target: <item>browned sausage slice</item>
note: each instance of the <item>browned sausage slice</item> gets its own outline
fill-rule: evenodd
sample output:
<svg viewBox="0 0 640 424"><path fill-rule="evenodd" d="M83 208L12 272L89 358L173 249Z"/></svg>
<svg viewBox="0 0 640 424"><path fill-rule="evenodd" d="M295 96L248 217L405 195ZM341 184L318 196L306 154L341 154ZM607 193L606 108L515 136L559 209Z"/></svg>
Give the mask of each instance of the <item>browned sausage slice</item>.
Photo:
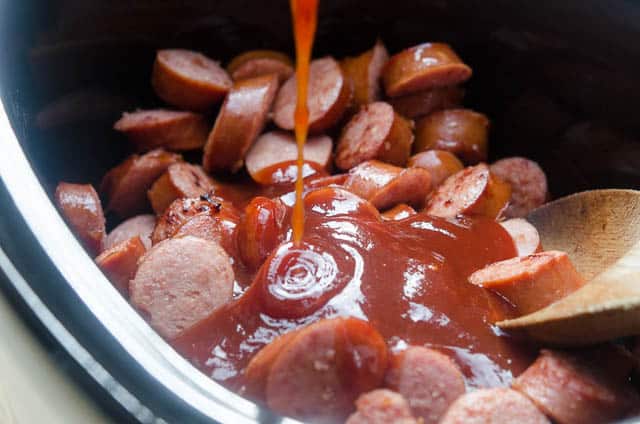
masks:
<svg viewBox="0 0 640 424"><path fill-rule="evenodd" d="M278 87L277 77L273 75L267 75L246 80L236 81L224 102L204 148L203 165L205 170L209 172L218 171L226 171L237 172L242 166L246 153L264 127L270 109Z"/></svg>
<svg viewBox="0 0 640 424"><path fill-rule="evenodd" d="M537 360L512 383L514 388L528 397L555 422L562 424L593 424L616 421L640 403L637 391L627 380L611 374L607 368L609 364L600 362L588 361L576 355L559 351L543 350Z"/></svg>
<svg viewBox="0 0 640 424"><path fill-rule="evenodd" d="M381 214L382 219L391 221L400 220L404 219L417 213L412 207L406 204L401 203L388 210Z"/></svg>
<svg viewBox="0 0 640 424"><path fill-rule="evenodd" d="M360 394L375 389L381 384L387 364L387 348L384 340L377 330L366 322L353 318L336 318L322 320L300 330L275 359L268 376L266 388L266 397L268 406L278 413L309 421L331 422L345 419L354 408L353 403Z"/></svg>
<svg viewBox="0 0 640 424"><path fill-rule="evenodd" d="M220 101L228 92L232 83L231 79L227 73L218 63L199 53L186 50L172 49L173 50L158 50L153 67L152 84L158 96L168 103L182 109L200 111L208 109Z"/></svg>
<svg viewBox="0 0 640 424"><path fill-rule="evenodd" d="M146 253L140 261L135 277L130 283L131 302L148 317L150 324L163 336L170 339L176 336L182 331L209 315L213 310L229 301L232 296L234 276L230 258L221 246L214 242L190 236L165 240L159 243Z"/></svg>
<svg viewBox="0 0 640 424"><path fill-rule="evenodd" d="M462 170L464 166L456 156L449 152L441 150L429 150L417 154L409 158L407 165L409 167L417 167L426 169L430 173L431 177L432 187L436 187L443 183L448 177Z"/></svg>
<svg viewBox="0 0 640 424"><path fill-rule="evenodd" d="M347 170L367 160L376 159L399 166L404 166L410 154L413 141L412 123L396 113L388 103L382 102L377 102L365 106L350 120L344 128L337 146L335 163L340 169Z"/></svg>
<svg viewBox="0 0 640 424"><path fill-rule="evenodd" d="M389 57L387 50L381 40L377 40L373 48L356 57L348 57L342 60L340 64L347 78L352 82L354 91L353 96L354 103L357 107L372 103L381 99L381 76L382 70Z"/></svg>
<svg viewBox="0 0 640 424"><path fill-rule="evenodd" d="M534 209L540 206L546 202L549 195L547 185L547 179L544 172L537 163L528 159L520 157L513 157L500 160L491 165L491 172L511 184L512 189L512 193L509 205L504 214L506 218L523 217L527 215Z"/></svg>
<svg viewBox="0 0 640 424"><path fill-rule="evenodd" d="M101 184L101 192L108 198L107 209L113 211L123 218L146 212L149 208L149 202L147 196L147 192L154 182L167 170L169 166L181 160L182 156L157 149L140 156L134 154L121 164L108 172L104 177Z"/></svg>
<svg viewBox="0 0 640 424"><path fill-rule="evenodd" d="M84 185L61 182L57 186L55 194L55 201L58 208L68 224L90 255L95 256L99 254L103 249L105 233L105 219L100 200L93 186L89 185Z"/></svg>
<svg viewBox="0 0 640 424"><path fill-rule="evenodd" d="M461 105L464 95L464 89L454 86L448 87L439 87L403 96L390 99L389 102L398 113L408 118L413 119L430 114L438 110L454 108Z"/></svg>
<svg viewBox="0 0 640 424"><path fill-rule="evenodd" d="M331 56L314 60L310 63L309 75L308 102L309 114L309 132L314 133L320 133L334 126L342 117L352 98L352 87L337 62ZM297 99L297 80L295 74L283 84L278 93L274 106L274 122L281 128L287 130L294 130L294 115Z"/></svg>
<svg viewBox="0 0 640 424"><path fill-rule="evenodd" d="M511 193L510 186L490 173L489 168L486 164L482 163L475 166L466 168L448 178L438 187L429 199L426 211L432 215L444 218L450 218L460 214L469 215L480 215L492 218L498 217L505 208Z"/></svg>
<svg viewBox="0 0 640 424"><path fill-rule="evenodd" d="M376 221L381 220L379 212L370 202L352 192L340 187L333 187L329 186L320 188L307 193L304 198L304 206L307 214L318 214L324 216L330 214L334 217L339 216L347 216L356 215L361 219L370 219Z"/></svg>
<svg viewBox="0 0 640 424"><path fill-rule="evenodd" d="M511 236L515 244L518 256L526 256L543 251L539 234L534 226L524 219L520 218L513 218L499 223Z"/></svg>
<svg viewBox="0 0 640 424"><path fill-rule="evenodd" d="M406 203L421 207L431 187L429 171L419 168L412 168L404 169L378 161L372 160L363 163L353 168L344 184L346 189L369 201L380 210L384 210L394 206L399 203Z"/></svg>
<svg viewBox="0 0 640 424"><path fill-rule="evenodd" d="M124 133L133 144L138 151L147 151L160 147L172 150L191 150L201 148L205 143L209 132L210 126L202 115L189 112L157 109L155 110L141 110L123 114L122 118L115 123L114 129Z"/></svg>
<svg viewBox="0 0 640 424"><path fill-rule="evenodd" d="M151 235L156 224L156 216L149 214L139 215L128 219L117 226L109 233L105 241L105 249L108 249L135 236L139 236L146 249L151 248Z"/></svg>
<svg viewBox="0 0 640 424"><path fill-rule="evenodd" d="M534 312L564 297L583 286L585 282L584 278L577 272L566 253L558 251L547 251L523 257L518 257L493 263L471 274L468 281L473 284L494 291L513 305L522 315Z"/></svg>
<svg viewBox="0 0 640 424"><path fill-rule="evenodd" d="M274 131L263 134L259 137L246 155L245 164L248 172L255 181L261 184L270 184L271 178L268 181L258 177L264 176L264 170L280 163L295 161L297 158L297 144L292 134L281 131ZM314 163L325 169L330 165L331 155L333 146L331 138L327 136L317 136L308 138L304 146L303 153L305 161Z"/></svg>
<svg viewBox="0 0 640 424"><path fill-rule="evenodd" d="M404 50L392 56L384 67L382 76L387 96L394 97L405 95L437 87L456 85L469 79L472 73L471 68L465 65L449 45L441 43L425 43Z"/></svg>
<svg viewBox="0 0 640 424"><path fill-rule="evenodd" d="M522 424L550 424L549 420L536 407L530 400L516 391L504 388L496 388L492 389L481 389L464 395L454 402L439 424L511 424L515 423Z"/></svg>
<svg viewBox="0 0 640 424"><path fill-rule="evenodd" d="M95 260L97 264L111 282L124 296L128 296L129 290L129 281L134 278L137 268L138 260L145 254L146 249L139 236L135 236L103 251Z"/></svg>
<svg viewBox="0 0 640 424"><path fill-rule="evenodd" d="M172 237L180 237L190 235L207 240L213 241L221 245L230 256L237 258L238 252L236 238L236 234L239 218L237 214L232 210L224 207L218 214L203 213L190 218L179 227Z"/></svg>
<svg viewBox="0 0 640 424"><path fill-rule="evenodd" d="M393 357L386 378L386 382L389 387L399 393L407 399L414 416L422 419L424 424L433 424L438 423L449 407L458 397L463 395L466 390L464 377L454 362L448 357L434 350L419 346L412 346Z"/></svg>
<svg viewBox="0 0 640 424"><path fill-rule="evenodd" d="M258 196L252 199L245 209L245 213L239 225L238 234L238 244L240 256L244 264L250 269L257 269L266 259L271 253L284 239L285 219L287 211L286 206L280 201Z"/></svg>
<svg viewBox="0 0 640 424"><path fill-rule="evenodd" d="M175 200L158 219L154 230L152 234L152 243L155 244L167 238L173 237L180 228L190 219L197 215L204 214L215 215L228 208L232 210L232 206L219 197L207 195L204 195L198 198L180 198Z"/></svg>
<svg viewBox="0 0 640 424"><path fill-rule="evenodd" d="M311 189L332 186L342 186L346 181L348 177L348 174L336 174L328 176L323 176L316 178L311 178L305 182L306 187Z"/></svg>
<svg viewBox="0 0 640 424"><path fill-rule="evenodd" d="M197 197L214 190L216 186L213 180L204 172L200 166L182 162L172 164L161 177L157 179L148 192L148 197L154 211L158 215L162 214L171 203L176 199L180 198Z"/></svg>
<svg viewBox="0 0 640 424"><path fill-rule="evenodd" d="M280 52L269 50L253 50L241 54L233 58L227 66L227 70L234 80L246 79L271 74L277 75L279 83L283 83L294 73L293 64L290 58L286 55Z"/></svg>
<svg viewBox="0 0 640 424"><path fill-rule="evenodd" d="M414 145L414 152L420 152L433 149L445 150L454 154L467 164L471 165L487 160L489 120L485 115L466 109L449 109L432 113L416 122L416 139Z"/></svg>
<svg viewBox="0 0 640 424"><path fill-rule="evenodd" d="M412 415L407 401L402 395L387 389L377 389L360 396L356 402L357 411L348 418L345 424L387 424L391 423L398 424L419 424Z"/></svg>

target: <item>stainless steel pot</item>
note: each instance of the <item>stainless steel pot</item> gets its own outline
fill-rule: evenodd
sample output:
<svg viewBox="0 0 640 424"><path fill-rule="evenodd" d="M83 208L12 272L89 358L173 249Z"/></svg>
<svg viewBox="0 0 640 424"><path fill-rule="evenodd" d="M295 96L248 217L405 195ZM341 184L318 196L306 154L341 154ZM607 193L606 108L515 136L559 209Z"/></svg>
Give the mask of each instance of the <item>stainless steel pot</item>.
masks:
<svg viewBox="0 0 640 424"><path fill-rule="evenodd" d="M125 156L128 146L111 131L111 125L122 110L155 105L148 81L154 50L160 47L184 47L198 49L224 61L242 50L264 47L292 51L290 21L287 1L151 1L99 0L16 1L0 0L0 264L2 287L47 339L61 345L89 380L97 383L96 395L108 394L102 403L142 422L277 422L273 416L208 379L168 346L112 287L69 232L49 199L58 180L97 183L102 174ZM367 48L380 35L392 51L426 40L449 41L476 72L468 87L466 104L492 117L492 156L519 154L537 159L548 172L554 196L588 188L605 187L638 187L640 180L640 122L635 115L640 106L640 43L640 3L629 1L603 2L592 0L555 2L455 0L341 1L323 0L315 54L349 55Z"/></svg>

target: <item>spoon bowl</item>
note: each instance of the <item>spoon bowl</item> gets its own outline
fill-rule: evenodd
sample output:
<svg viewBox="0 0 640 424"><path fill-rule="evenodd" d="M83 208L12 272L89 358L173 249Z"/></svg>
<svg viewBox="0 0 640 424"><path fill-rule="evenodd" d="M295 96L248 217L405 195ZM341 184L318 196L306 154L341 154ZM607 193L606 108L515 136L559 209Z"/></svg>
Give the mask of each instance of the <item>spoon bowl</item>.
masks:
<svg viewBox="0 0 640 424"><path fill-rule="evenodd" d="M640 191L611 189L580 192L549 203L533 211L527 218L539 231L544 250L559 250L567 252L577 269L589 283L566 297L536 312L517 318L496 323L503 329L523 329L533 338L550 344L568 346L586 345L640 333Z"/></svg>

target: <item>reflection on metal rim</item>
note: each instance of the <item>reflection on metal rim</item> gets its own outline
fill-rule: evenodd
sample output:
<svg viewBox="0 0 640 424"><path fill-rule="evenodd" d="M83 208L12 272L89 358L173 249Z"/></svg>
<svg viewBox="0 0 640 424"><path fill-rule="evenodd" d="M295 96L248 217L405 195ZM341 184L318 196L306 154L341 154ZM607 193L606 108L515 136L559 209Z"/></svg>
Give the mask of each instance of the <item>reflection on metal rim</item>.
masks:
<svg viewBox="0 0 640 424"><path fill-rule="evenodd" d="M214 382L194 367L176 352L150 328L108 281L78 243L57 212L39 183L24 154L9 123L4 107L0 102L0 175L20 213L40 245L70 286L91 312L130 356L153 378L191 407L213 420L224 423L255 423L264 413L257 406ZM284 423L296 423L292 420L283 419ZM95 282L89 288L85 281Z"/></svg>

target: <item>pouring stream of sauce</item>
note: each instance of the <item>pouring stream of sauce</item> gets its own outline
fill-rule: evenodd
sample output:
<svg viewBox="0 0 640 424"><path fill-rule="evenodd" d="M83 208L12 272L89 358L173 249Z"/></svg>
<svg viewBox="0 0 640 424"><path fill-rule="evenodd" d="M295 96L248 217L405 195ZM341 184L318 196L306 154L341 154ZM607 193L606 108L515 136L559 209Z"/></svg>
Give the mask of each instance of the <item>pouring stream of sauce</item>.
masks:
<svg viewBox="0 0 640 424"><path fill-rule="evenodd" d="M303 149L307 137L309 122L309 113L307 105L307 97L310 59L317 23L317 16L318 0L289 0L292 12L295 42L296 56L297 100L294 119L295 125L295 133L297 144L297 176L295 188L296 198L292 219L293 240L297 245L301 242L304 230L304 211L302 198L303 192L303 166L304 162Z"/></svg>

